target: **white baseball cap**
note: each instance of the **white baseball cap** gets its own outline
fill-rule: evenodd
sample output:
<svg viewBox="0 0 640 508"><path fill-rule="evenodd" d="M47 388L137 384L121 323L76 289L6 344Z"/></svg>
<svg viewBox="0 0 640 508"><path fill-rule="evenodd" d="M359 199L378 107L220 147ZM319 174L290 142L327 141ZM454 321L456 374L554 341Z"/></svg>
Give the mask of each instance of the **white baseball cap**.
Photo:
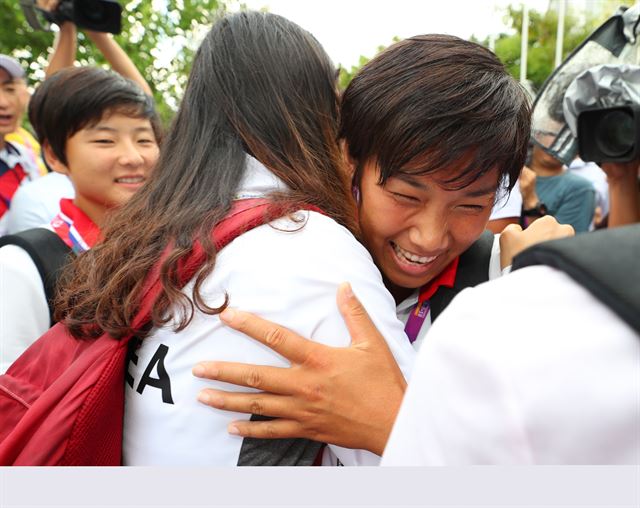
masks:
<svg viewBox="0 0 640 508"><path fill-rule="evenodd" d="M13 78L17 78L21 79L25 77L25 72L23 68L17 60L7 55L0 54L0 68L2 68Z"/></svg>

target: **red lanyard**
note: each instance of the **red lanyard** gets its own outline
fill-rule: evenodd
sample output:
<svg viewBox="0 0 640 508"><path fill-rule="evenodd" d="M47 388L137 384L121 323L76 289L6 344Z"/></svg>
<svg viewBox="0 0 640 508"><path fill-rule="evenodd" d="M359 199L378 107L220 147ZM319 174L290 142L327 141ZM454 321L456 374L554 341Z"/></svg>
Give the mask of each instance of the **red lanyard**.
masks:
<svg viewBox="0 0 640 508"><path fill-rule="evenodd" d="M60 202L60 213L52 220L51 225L56 233L73 251L76 255L87 250L95 245L100 233L98 226L80 209L75 205L71 199L62 199Z"/></svg>
<svg viewBox="0 0 640 508"><path fill-rule="evenodd" d="M459 257L456 257L439 275L424 286L420 290L418 301L412 308L405 326L405 332L411 343L415 342L430 310L430 305L429 300L436 292L441 287L453 287L455 280L459 261Z"/></svg>

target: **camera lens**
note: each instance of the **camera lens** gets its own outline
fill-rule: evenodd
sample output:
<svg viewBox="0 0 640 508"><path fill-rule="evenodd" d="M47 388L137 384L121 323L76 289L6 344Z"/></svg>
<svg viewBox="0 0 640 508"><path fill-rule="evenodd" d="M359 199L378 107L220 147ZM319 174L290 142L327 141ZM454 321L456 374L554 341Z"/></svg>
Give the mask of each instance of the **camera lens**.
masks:
<svg viewBox="0 0 640 508"><path fill-rule="evenodd" d="M634 148L634 125L632 116L629 112L618 110L608 112L602 117L596 128L595 137L596 143L600 151L608 157L621 157Z"/></svg>

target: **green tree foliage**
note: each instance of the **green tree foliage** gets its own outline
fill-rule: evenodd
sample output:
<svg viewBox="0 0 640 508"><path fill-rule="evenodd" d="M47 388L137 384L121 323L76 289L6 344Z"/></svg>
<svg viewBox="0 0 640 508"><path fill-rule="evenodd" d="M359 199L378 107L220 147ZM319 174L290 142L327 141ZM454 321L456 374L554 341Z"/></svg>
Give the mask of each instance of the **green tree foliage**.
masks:
<svg viewBox="0 0 640 508"><path fill-rule="evenodd" d="M529 22L527 68L527 77L534 89L538 89L554 69L556 40L558 20L557 9L555 3L551 2L550 9L543 13L533 10L529 10ZM607 1L600 5L598 12L577 13L571 9L571 2L568 2L568 7L565 18L563 45L563 59L614 12L613 2ZM502 33L495 40L495 52L513 76L519 78L520 74L521 36L523 17L522 6L513 6L506 7L504 19L505 25L509 28L508 33ZM471 38L488 46L488 38L483 41Z"/></svg>
<svg viewBox="0 0 640 508"><path fill-rule="evenodd" d="M359 58L358 64L353 66L348 70L344 68L340 67L339 80L339 85L342 91L347 87L353 77L359 70L362 67L374 57L361 56ZM376 55L382 51L388 47L388 46L381 45L377 47ZM401 39L397 36L393 37L390 45L400 41Z"/></svg>
<svg viewBox="0 0 640 508"><path fill-rule="evenodd" d="M339 71L339 86L341 90L345 90L348 85L360 68L370 61L371 58L361 55L359 58L358 64L353 66L348 70L344 67L340 67Z"/></svg>
<svg viewBox="0 0 640 508"><path fill-rule="evenodd" d="M556 1L550 1L549 9L544 13L533 10L529 10L529 29L527 71L527 77L534 89L538 89L554 68L556 38L558 18ZM568 8L566 13L563 46L563 59L615 11L619 4L619 0L602 0L599 4L596 12L578 13L571 9L571 1L567 2ZM504 14L505 31L494 37L496 54L515 78L519 79L520 69L521 35L523 15L521 3L505 7ZM339 82L342 89L346 87L358 70L373 57L361 56L357 65L353 66L349 70L341 68ZM480 39L472 35L469 40L488 46L490 38ZM384 50L387 46L378 46L378 52ZM399 38L395 37L392 42L398 42Z"/></svg>
<svg viewBox="0 0 640 508"><path fill-rule="evenodd" d="M221 0L126 0L120 2L123 8L122 33L116 39L152 87L161 116L165 122L170 119L183 93L194 52L210 26L213 18L225 6ZM0 0L0 53L10 54L28 65L30 83L35 85L44 78L44 73L54 37L53 33L33 31L27 23L17 0ZM78 62L83 65L95 64L106 65L103 57L80 30L78 37Z"/></svg>

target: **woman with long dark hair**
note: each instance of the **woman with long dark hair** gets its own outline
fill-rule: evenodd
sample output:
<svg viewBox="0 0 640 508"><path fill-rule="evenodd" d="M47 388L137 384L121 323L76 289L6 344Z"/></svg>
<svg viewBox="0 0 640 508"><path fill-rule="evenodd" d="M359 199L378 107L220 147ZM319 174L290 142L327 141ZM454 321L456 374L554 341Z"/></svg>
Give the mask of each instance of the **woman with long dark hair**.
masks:
<svg viewBox="0 0 640 508"><path fill-rule="evenodd" d="M227 433L227 424L241 415L210 409L195 400L201 388L218 385L194 377L190 369L201 357L282 367L288 365L281 357L221 325L218 315L228 304L255 312L311 337L347 337L346 329L334 300L337 285L348 279L389 341L390 348L405 372L412 360L410 345L402 339L402 326L395 318L394 303L367 251L355 238L355 207L347 190L337 138L339 109L335 83L336 71L320 44L308 33L282 17L266 13L244 12L222 18L216 23L197 52L184 99L166 139L154 177L107 226L103 241L79 259L59 300L58 315L76 338L91 339L107 332L116 339L135 334L138 347L132 347L127 375L123 448L124 464L311 465L322 444L298 439L269 441L238 438ZM290 212L241 236L217 253L210 233L238 200L265 196ZM134 329L133 320L139 309L145 278L161 258L162 290L153 309L151 325ZM203 246L204 265L184 288L176 275L197 241ZM375 463L376 457L366 452L334 448L335 452L344 464ZM312 204L318 211L300 211ZM348 345L337 339L331 345Z"/></svg>

